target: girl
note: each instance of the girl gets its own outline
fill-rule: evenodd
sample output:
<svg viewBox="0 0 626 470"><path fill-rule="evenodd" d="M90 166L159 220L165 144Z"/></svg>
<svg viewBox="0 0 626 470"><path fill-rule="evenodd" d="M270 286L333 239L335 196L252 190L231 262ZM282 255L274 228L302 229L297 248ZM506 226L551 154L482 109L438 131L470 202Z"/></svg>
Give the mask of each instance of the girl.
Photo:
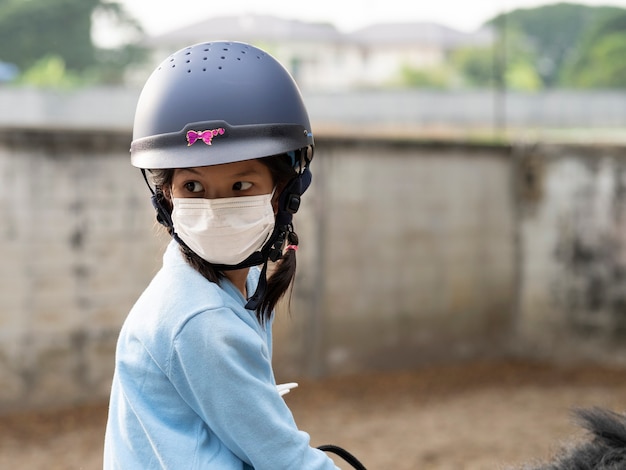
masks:
<svg viewBox="0 0 626 470"><path fill-rule="evenodd" d="M214 42L181 49L161 64L148 79L137 104L130 160L154 186L152 199L159 222L166 226L173 239L164 256L163 266L136 303L124 324L118 342L104 450L105 469L305 469L336 469L324 452L309 446L309 435L299 431L276 386L271 365L271 332L273 309L293 280L298 239L292 228L292 218L310 181L309 165L314 147L307 113L295 83L283 67L269 55L250 45L232 42ZM268 277L268 261L278 262Z"/></svg>

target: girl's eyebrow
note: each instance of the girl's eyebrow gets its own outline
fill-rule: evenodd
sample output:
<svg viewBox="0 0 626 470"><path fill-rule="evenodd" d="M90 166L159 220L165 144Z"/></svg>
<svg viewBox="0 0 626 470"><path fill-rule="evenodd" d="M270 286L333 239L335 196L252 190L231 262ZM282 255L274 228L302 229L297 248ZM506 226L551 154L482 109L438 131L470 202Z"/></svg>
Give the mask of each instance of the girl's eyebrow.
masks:
<svg viewBox="0 0 626 470"><path fill-rule="evenodd" d="M254 170L244 170L242 171L231 175L231 177L237 178L241 178L249 176L253 176L258 175L258 171Z"/></svg>
<svg viewBox="0 0 626 470"><path fill-rule="evenodd" d="M229 178L242 178L259 175L259 171L255 169L244 169L244 170L234 173L226 175ZM186 172L191 173L198 176L202 176L202 172L194 168L181 168L176 170L180 173Z"/></svg>
<svg viewBox="0 0 626 470"><path fill-rule="evenodd" d="M202 174L197 170L193 168L181 168L177 170L180 172L187 172L192 173L198 175Z"/></svg>

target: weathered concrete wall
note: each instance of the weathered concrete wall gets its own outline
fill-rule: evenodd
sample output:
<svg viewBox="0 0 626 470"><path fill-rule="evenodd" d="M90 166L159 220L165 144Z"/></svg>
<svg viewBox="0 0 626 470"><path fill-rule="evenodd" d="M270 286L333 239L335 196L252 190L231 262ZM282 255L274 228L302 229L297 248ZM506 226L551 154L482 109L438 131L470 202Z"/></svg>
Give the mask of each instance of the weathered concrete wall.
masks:
<svg viewBox="0 0 626 470"><path fill-rule="evenodd" d="M296 221L302 239L298 282L292 300L292 316L284 315L277 324L275 356L278 374L290 377L419 364L435 357L449 358L480 353L487 339L501 337L508 321L513 287L510 173L506 150L367 141L319 139L314 165L314 181ZM0 297L0 376L4 385L0 393L0 409L18 406L36 406L108 396L116 335L126 314L159 265L164 240L155 226L147 192L139 172L128 164L128 133L37 131L16 129L0 133L2 245Z"/></svg>
<svg viewBox="0 0 626 470"><path fill-rule="evenodd" d="M159 260L158 245L141 176L127 166L128 135L60 132L12 131L0 133L0 240L0 384L0 409L48 404L103 396L110 386L111 362L119 327L128 310L154 272Z"/></svg>
<svg viewBox="0 0 626 470"><path fill-rule="evenodd" d="M515 286L515 228L509 150L505 148L415 144L406 142L336 140L322 145L314 162L315 174L311 204L305 207L303 246L301 254L308 257L296 290L294 316L303 314L303 336L296 341L296 351L304 356L300 362L307 372L315 375L344 373L367 369L416 366L438 359L462 358L501 353L503 340L508 337Z"/></svg>
<svg viewBox="0 0 626 470"><path fill-rule="evenodd" d="M540 146L518 149L516 161L518 165L518 216L520 248L519 263L520 281L515 322L520 352L572 360L591 359L622 363L626 362L626 229L626 147L598 146L590 147L564 146Z"/></svg>
<svg viewBox="0 0 626 470"><path fill-rule="evenodd" d="M313 182L295 222L301 241L298 278L291 301L291 316L282 311L275 330L275 364L279 379L421 365L433 361L507 354L619 361L626 357L620 345L625 334L626 250L626 149L621 147L539 146L487 146L318 136ZM129 166L129 132L108 131L65 131L13 129L0 131L0 260L0 412L19 407L48 406L108 397L117 334L127 312L160 265L165 238L155 224L148 192L138 171Z"/></svg>

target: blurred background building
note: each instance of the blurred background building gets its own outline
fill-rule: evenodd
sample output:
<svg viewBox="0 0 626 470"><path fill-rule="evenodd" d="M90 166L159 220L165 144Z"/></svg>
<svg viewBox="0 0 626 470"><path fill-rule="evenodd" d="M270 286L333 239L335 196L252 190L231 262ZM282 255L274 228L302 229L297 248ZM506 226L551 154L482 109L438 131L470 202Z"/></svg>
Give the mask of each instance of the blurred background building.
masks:
<svg viewBox="0 0 626 470"><path fill-rule="evenodd" d="M265 15L246 15L242 16L216 17L147 39L145 45L151 52L156 61L185 46L214 39L231 39L258 45L272 54L288 68L302 89L308 91L322 90L331 91L371 88L381 88L398 84L403 69L426 70L443 66L454 51L469 47L493 47L494 34L488 29L473 33L465 33L434 23L375 24L349 33L342 33L330 23L310 23Z"/></svg>

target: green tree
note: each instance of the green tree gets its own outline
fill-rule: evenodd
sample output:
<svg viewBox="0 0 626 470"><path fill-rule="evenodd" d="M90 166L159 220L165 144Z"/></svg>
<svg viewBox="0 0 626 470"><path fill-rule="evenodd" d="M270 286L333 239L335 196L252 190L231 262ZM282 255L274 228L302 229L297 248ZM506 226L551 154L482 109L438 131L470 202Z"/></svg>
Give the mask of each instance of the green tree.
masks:
<svg viewBox="0 0 626 470"><path fill-rule="evenodd" d="M65 70L74 73L82 73L93 76L102 71L118 70L116 74L110 73L107 78L111 81L119 80L122 71L130 63L143 57L142 49L132 43L124 44L113 50L101 50L94 45L91 35L93 15L97 12L105 12L118 18L119 23L135 29L139 34L141 29L137 22L130 17L118 2L101 0L0 0L0 60L17 65L24 72L46 57L56 57L61 59Z"/></svg>
<svg viewBox="0 0 626 470"><path fill-rule="evenodd" d="M486 87L495 85L495 68L494 60L495 60L493 48L489 47L466 47L454 51L451 56L451 61L453 65L459 72L463 79L464 84L470 87Z"/></svg>
<svg viewBox="0 0 626 470"><path fill-rule="evenodd" d="M521 34L512 30L507 32L508 41L497 40L492 47L473 47L456 50L451 56L451 62L462 78L463 84L470 87L504 86L508 89L532 91L542 88L542 82L534 66L534 54L527 46L525 41L520 40Z"/></svg>
<svg viewBox="0 0 626 470"><path fill-rule="evenodd" d="M585 37L578 53L564 69L562 76L562 83L567 86L586 88L626 88L626 11L622 11L620 14L610 17L596 25Z"/></svg>
<svg viewBox="0 0 626 470"><path fill-rule="evenodd" d="M427 68L416 68L406 64L400 68L396 78L389 83L389 87L412 88L444 89L450 86L451 78L450 71L443 67Z"/></svg>
<svg viewBox="0 0 626 470"><path fill-rule="evenodd" d="M543 84L535 68L528 61L519 61L508 64L505 74L505 82L507 89L523 91L536 91L542 88Z"/></svg>
<svg viewBox="0 0 626 470"><path fill-rule="evenodd" d="M507 42L522 41L531 52L534 58L534 66L544 86L549 87L558 85L562 69L577 53L586 31L592 30L597 23L624 11L617 7L593 7L569 3L557 3L536 8L528 9L518 9L506 14L499 15L488 22L499 32L500 39ZM515 56L507 54L507 60L515 60ZM519 35L511 36L510 31L520 32ZM511 49L510 43L506 45L507 51Z"/></svg>
<svg viewBox="0 0 626 470"><path fill-rule="evenodd" d="M19 77L18 83L34 86L40 88L71 88L76 86L81 83L81 79L76 73L67 70L64 60L59 56L47 56L40 59Z"/></svg>

